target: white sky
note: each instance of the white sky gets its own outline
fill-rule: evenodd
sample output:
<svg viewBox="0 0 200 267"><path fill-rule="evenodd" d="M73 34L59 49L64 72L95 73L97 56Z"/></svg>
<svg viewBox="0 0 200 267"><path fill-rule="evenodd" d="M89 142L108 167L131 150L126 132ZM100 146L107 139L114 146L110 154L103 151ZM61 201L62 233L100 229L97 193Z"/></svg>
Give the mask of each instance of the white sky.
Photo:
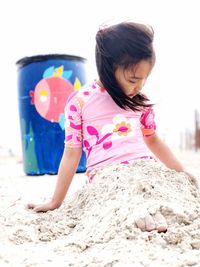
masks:
<svg viewBox="0 0 200 267"><path fill-rule="evenodd" d="M103 0L99 1L91 0L16 0L1 1L0 8L0 28L1 42L0 57L1 61L0 68L1 77L0 100L0 120L1 124L0 137L0 146L12 148L14 151L21 152L17 92L17 69L14 63L21 58L40 54L59 53L78 55L88 59L91 73L95 75L94 49L95 34L101 24L105 22L115 20L119 21L129 19L138 22L144 22L153 26L155 33L155 48L157 56L156 66L147 84L145 89L157 104L157 123L160 130L174 140L174 133L178 136L179 132L187 128L192 129L194 124L193 111L195 107L200 107L199 98L200 54L200 32L199 27L200 23L199 0L125 0L121 1L113 0Z"/></svg>

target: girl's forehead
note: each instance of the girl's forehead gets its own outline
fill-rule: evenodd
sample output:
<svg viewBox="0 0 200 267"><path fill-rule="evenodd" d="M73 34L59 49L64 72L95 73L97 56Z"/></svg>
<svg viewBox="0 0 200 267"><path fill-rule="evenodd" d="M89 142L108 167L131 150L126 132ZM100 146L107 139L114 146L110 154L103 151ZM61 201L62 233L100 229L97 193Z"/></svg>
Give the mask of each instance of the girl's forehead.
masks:
<svg viewBox="0 0 200 267"><path fill-rule="evenodd" d="M151 71L152 67L152 64L148 61L140 61L140 62L136 64L131 66L125 70L126 75L130 76L137 79L142 79L147 77Z"/></svg>

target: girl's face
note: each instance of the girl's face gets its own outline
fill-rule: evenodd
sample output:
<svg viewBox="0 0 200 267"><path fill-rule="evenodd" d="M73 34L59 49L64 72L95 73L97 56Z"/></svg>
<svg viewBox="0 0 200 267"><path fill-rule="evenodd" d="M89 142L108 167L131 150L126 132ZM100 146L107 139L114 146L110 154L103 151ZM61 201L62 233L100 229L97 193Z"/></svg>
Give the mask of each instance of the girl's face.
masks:
<svg viewBox="0 0 200 267"><path fill-rule="evenodd" d="M151 63L149 61L143 60L138 63L132 67L124 70L122 67L118 67L115 72L115 76L118 83L122 89L125 94L131 98L138 94L142 89L151 71L152 67Z"/></svg>

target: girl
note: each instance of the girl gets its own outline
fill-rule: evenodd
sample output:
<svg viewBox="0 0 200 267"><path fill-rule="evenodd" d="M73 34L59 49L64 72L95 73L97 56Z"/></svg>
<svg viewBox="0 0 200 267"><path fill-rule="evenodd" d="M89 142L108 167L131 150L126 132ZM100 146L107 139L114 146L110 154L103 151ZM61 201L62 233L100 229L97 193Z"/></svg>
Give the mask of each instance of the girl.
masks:
<svg viewBox="0 0 200 267"><path fill-rule="evenodd" d="M95 169L114 162L118 163L127 164L132 161L140 159L152 160L153 154L169 168L181 172L186 172L183 166L174 155L164 142L160 139L156 133L156 127L152 105L147 97L142 93L142 89L153 68L155 61L155 53L153 47L153 29L142 24L130 22L124 22L99 30L96 35L96 64L99 78L70 96L65 110L66 120L66 129L65 148L59 168L57 184L51 202L42 205L28 204L28 208L32 208L37 212L43 212L59 208L64 199L77 168L81 154L83 144L87 157L87 175L90 182L95 178ZM135 222L138 227L144 230L150 231L156 229L161 232L167 231L167 224L165 219L162 214L156 214L154 217L147 213L142 217L136 218ZM197 180L191 174L190 176L193 182L197 185Z"/></svg>

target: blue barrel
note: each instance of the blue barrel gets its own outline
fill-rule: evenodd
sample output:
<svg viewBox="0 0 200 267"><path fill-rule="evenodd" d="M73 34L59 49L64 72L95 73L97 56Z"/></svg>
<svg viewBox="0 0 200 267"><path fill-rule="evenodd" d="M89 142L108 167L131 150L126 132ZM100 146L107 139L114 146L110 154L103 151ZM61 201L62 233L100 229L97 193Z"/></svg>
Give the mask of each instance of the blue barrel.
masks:
<svg viewBox="0 0 200 267"><path fill-rule="evenodd" d="M21 135L24 172L28 175L57 174L64 147L64 140L65 136L64 125L64 109L69 95L76 90L78 90L87 82L86 63L86 59L78 56L58 54L52 54L48 55L41 55L29 57L25 57L16 62L18 69L18 85L19 107L19 112ZM86 172L86 156L84 150L76 172Z"/></svg>

